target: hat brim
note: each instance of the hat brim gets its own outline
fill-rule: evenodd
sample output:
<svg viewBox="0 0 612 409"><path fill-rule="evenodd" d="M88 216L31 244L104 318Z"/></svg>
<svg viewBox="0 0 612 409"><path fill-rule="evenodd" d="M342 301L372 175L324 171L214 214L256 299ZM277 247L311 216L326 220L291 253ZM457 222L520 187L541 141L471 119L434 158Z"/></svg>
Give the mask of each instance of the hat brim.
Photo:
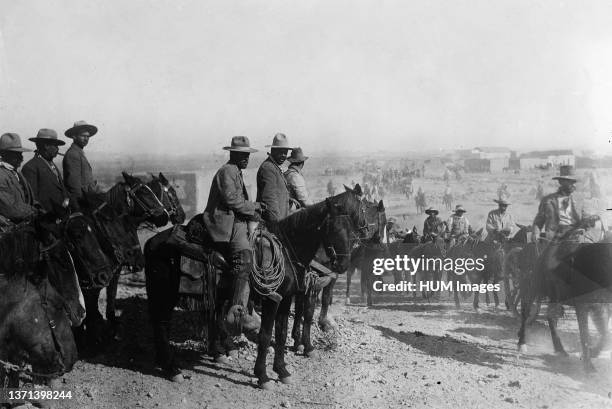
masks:
<svg viewBox="0 0 612 409"><path fill-rule="evenodd" d="M284 149L291 150L295 149L294 147L284 146L266 145L264 146L273 149Z"/></svg>
<svg viewBox="0 0 612 409"><path fill-rule="evenodd" d="M287 158L287 161L292 163L303 162L310 158L307 156L306 156L301 159L289 158Z"/></svg>
<svg viewBox="0 0 612 409"><path fill-rule="evenodd" d="M13 152L32 152L32 150L31 149L14 147L13 148L9 148L3 149L0 148L0 152L12 151Z"/></svg>
<svg viewBox="0 0 612 409"><path fill-rule="evenodd" d="M80 125L69 129L63 134L67 137L72 139L73 138L75 134L79 134L83 131L85 131L89 132L91 138L93 136L97 133L98 129L95 126L87 124L88 125Z"/></svg>
<svg viewBox="0 0 612 409"><path fill-rule="evenodd" d="M493 199L493 201L501 205L505 205L507 206L511 204L512 203L503 200Z"/></svg>
<svg viewBox="0 0 612 409"><path fill-rule="evenodd" d="M565 176L558 176L551 178L554 180L566 180L570 181L577 182L577 179L571 177Z"/></svg>
<svg viewBox="0 0 612 409"><path fill-rule="evenodd" d="M467 213L467 211L462 209L458 209L460 210L455 210L452 212L457 213Z"/></svg>
<svg viewBox="0 0 612 409"><path fill-rule="evenodd" d="M52 144L57 146L61 146L66 144L67 143L61 140L57 139L42 138L34 137L33 138L29 138L29 141L35 142L42 142Z"/></svg>
<svg viewBox="0 0 612 409"><path fill-rule="evenodd" d="M247 147L236 147L226 146L221 149L225 150L239 152L253 153L258 151L258 150L253 148Z"/></svg>
<svg viewBox="0 0 612 409"><path fill-rule="evenodd" d="M425 210L425 213L428 214L433 214L431 213L439 214L439 211L437 210Z"/></svg>

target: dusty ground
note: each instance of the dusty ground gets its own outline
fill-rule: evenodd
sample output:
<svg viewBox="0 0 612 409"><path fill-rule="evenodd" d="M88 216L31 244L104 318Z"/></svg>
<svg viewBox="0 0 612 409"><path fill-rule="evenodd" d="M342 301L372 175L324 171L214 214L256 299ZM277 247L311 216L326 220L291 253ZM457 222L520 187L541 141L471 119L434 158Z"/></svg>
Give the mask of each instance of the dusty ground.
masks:
<svg viewBox="0 0 612 409"><path fill-rule="evenodd" d="M338 282L333 310L339 329L334 335L324 335L314 328L314 336L321 355L317 358L306 358L289 352L287 360L295 381L293 385L276 384L273 391L258 390L253 378L254 344L247 344L229 366L216 365L205 355L191 328L196 319L193 313L176 313L174 338L187 380L181 384L172 383L160 377L153 363L153 351L143 283L124 277L119 293L119 307L122 313L123 339L109 346L107 353L96 358L78 362L73 371L64 377L66 387L74 391L74 399L61 407L88 408L350 408L595 408L612 407L612 361L609 349L593 361L599 373L590 377L583 373L579 353L577 327L571 310L560 324L562 338L571 356L565 359L554 356L547 328L541 321L530 328L530 353L519 357L516 352L518 321L506 311L495 312L482 301L483 313L475 314L467 301L462 310L456 312L448 301L432 303L411 301L408 297L390 296L379 297L374 307L366 308L360 303L344 306L344 276ZM513 204L510 208L518 222L530 223L538 207L534 198L536 173L517 175L468 175L462 183L452 182L455 197L468 209L468 216L476 227L483 226L486 213L493 208L496 189L503 180L509 183ZM399 195L386 195L387 215L399 216L402 227L422 226L423 215L415 215L413 200L408 202ZM440 177L415 181L415 190L421 184L430 197L430 204L439 205L444 184ZM589 200L586 192L578 191L582 204L593 212L605 214L609 199ZM556 188L549 174L545 174L547 194ZM359 280L353 280L353 302L358 301ZM605 189L611 178L605 171L601 175L605 194L611 194ZM324 186L328 178L320 177L313 185ZM324 196L324 188L313 189L314 195ZM335 178L337 185L357 177L348 177L343 180ZM447 217L450 212L442 211L440 216Z"/></svg>
<svg viewBox="0 0 612 409"><path fill-rule="evenodd" d="M584 375L580 361L576 326L571 313L560 322L562 338L572 357L564 358L554 357L545 324L539 323L530 328L530 353L518 357L515 344L518 321L507 312L495 312L485 305L481 314L473 313L467 303L461 311L455 311L447 301L429 303L398 296L380 296L373 307L367 308L360 304L344 305L342 294L346 282L342 278L337 288L333 310L339 330L332 336L313 331L320 353L318 358L307 358L288 353L288 362L295 381L293 385L276 384L273 391L262 391L256 387L252 374L254 359L254 344L245 344L240 355L227 366L215 364L203 354L199 343L188 328L195 321L191 313L175 313L178 329L173 335L187 380L181 384L172 383L160 377L152 363L153 353L143 288L137 283L125 282L120 291L124 338L111 346L107 353L94 359L78 362L73 371L64 377L66 387L74 391L75 398L60 407L89 408L388 408L599 408L612 407L612 361L609 350L593 361L599 372L593 376ZM353 285L353 296L358 292L358 282Z"/></svg>

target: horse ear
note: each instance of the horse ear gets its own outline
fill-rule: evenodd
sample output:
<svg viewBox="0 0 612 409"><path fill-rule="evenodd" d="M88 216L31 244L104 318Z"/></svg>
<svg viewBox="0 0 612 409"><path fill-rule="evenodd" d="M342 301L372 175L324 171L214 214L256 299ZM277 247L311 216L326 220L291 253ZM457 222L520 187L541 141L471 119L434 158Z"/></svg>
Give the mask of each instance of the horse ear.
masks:
<svg viewBox="0 0 612 409"><path fill-rule="evenodd" d="M363 193L360 185L358 184L356 184L353 190L356 195L361 196L362 196Z"/></svg>
<svg viewBox="0 0 612 409"><path fill-rule="evenodd" d="M377 209L380 213L381 212L385 211L385 209L383 201L384 200L380 200L378 204Z"/></svg>
<svg viewBox="0 0 612 409"><path fill-rule="evenodd" d="M163 174L163 173L160 172L159 174L159 178L163 185L164 183L164 185L168 184L168 180L167 179Z"/></svg>
<svg viewBox="0 0 612 409"><path fill-rule="evenodd" d="M352 192L353 190L351 188L344 184L343 186L344 186L346 192Z"/></svg>
<svg viewBox="0 0 612 409"><path fill-rule="evenodd" d="M122 175L124 179L127 183L130 183L131 179L131 176L124 171L122 171Z"/></svg>

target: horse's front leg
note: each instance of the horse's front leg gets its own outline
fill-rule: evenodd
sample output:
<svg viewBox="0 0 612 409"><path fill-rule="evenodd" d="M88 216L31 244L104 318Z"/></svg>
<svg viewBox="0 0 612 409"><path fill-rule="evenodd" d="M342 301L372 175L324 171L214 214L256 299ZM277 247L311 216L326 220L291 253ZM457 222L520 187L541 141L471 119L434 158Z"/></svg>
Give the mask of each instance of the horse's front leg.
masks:
<svg viewBox="0 0 612 409"><path fill-rule="evenodd" d="M295 294L294 298L295 302L295 312L293 325L292 332L291 336L294 341L294 349L299 353L303 352L304 347L302 341L302 330L304 311L305 299L305 295L300 293L301 294Z"/></svg>
<svg viewBox="0 0 612 409"><path fill-rule="evenodd" d="M323 331L329 331L335 327L335 323L333 317L330 315L328 315L329 309L333 301L333 291L337 278L335 276L327 286L323 288L322 297L321 309L318 321L319 325Z"/></svg>
<svg viewBox="0 0 612 409"><path fill-rule="evenodd" d="M595 325L600 335L600 339L598 343L591 351L592 357L597 357L600 353L603 348L607 345L609 338L609 326L608 328L609 316L608 305L606 304L599 303L593 306L593 314L592 318Z"/></svg>
<svg viewBox="0 0 612 409"><path fill-rule="evenodd" d="M291 302L290 301L291 297L288 297L288 301L283 299L278 307L275 322L275 346L274 344L275 353L273 366L273 370L277 373L280 381L285 384L288 384L292 382L291 376L286 367L285 358L285 347L288 329L288 319ZM312 347L305 343L310 343L309 337L310 333L310 326L305 325L308 320L308 309L306 311L303 337L308 340L304 342L306 348ZM306 303L307 309L311 304L314 311L314 302L316 299L316 292L313 291L314 294L307 298L311 301ZM313 314L309 318L311 324Z"/></svg>
<svg viewBox="0 0 612 409"><path fill-rule="evenodd" d="M347 280L346 287L345 301L345 305L350 305L351 301L350 300L350 292L351 280L354 273L356 269L352 268L348 268L350 269L345 273L347 274L346 279Z"/></svg>
<svg viewBox="0 0 612 409"><path fill-rule="evenodd" d="M117 321L116 312L116 299L118 287L118 283L121 272L122 267L118 265L117 269L112 276L106 289L106 294L107 302L105 314L108 322L114 325Z"/></svg>
<svg viewBox="0 0 612 409"><path fill-rule="evenodd" d="M312 347L311 338L311 329L313 321L315 308L316 295L316 291L311 289L306 295L305 298L304 325L302 337L302 343L304 346L304 354L308 357L312 357L316 354L313 345ZM282 318L280 312L277 321ZM278 336L278 326L277 328L276 336Z"/></svg>
<svg viewBox="0 0 612 409"><path fill-rule="evenodd" d="M263 389L270 389L272 386L270 379L267 375L266 366L266 359L271 340L274 323L279 305L268 298L262 298L262 320L258 337L258 351L254 369L254 373L258 380L259 386ZM290 296L288 301L282 300L286 302L290 302L291 298Z"/></svg>
<svg viewBox="0 0 612 409"><path fill-rule="evenodd" d="M597 372L591 360L591 355L590 340L588 324L588 313L589 309L587 304L576 303L576 313L578 324L579 330L582 349L583 353L582 357L584 368L587 373Z"/></svg>

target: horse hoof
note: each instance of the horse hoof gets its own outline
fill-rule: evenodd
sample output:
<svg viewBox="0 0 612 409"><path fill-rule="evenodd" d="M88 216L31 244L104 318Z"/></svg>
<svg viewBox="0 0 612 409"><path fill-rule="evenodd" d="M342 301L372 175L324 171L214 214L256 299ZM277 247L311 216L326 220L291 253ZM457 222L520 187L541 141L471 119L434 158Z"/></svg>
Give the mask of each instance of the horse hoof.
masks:
<svg viewBox="0 0 612 409"><path fill-rule="evenodd" d="M179 383L179 384L183 382L184 380L184 376L180 373L171 377L170 380L174 383Z"/></svg>
<svg viewBox="0 0 612 409"><path fill-rule="evenodd" d="M569 354L564 350L557 350L559 351L555 351L555 355L559 357L565 358L569 357Z"/></svg>
<svg viewBox="0 0 612 409"><path fill-rule="evenodd" d="M480 308L474 308L474 312L477 314L480 314L481 312Z"/></svg>
<svg viewBox="0 0 612 409"><path fill-rule="evenodd" d="M280 382L284 384L292 384L293 382L292 377L290 376L286 376L288 377L280 378Z"/></svg>
<svg viewBox="0 0 612 409"><path fill-rule="evenodd" d="M268 391L273 389L273 385L272 381L266 381L268 382L259 383L259 385L262 390L266 390Z"/></svg>
<svg viewBox="0 0 612 409"><path fill-rule="evenodd" d="M316 349L315 351L314 349L305 353L305 356L309 358L316 358L318 357L318 353Z"/></svg>
<svg viewBox="0 0 612 409"><path fill-rule="evenodd" d="M526 344L522 344L518 346L518 350L520 352L518 353L525 354L528 352L528 348Z"/></svg>
<svg viewBox="0 0 612 409"><path fill-rule="evenodd" d="M350 297L347 297L345 300L345 305L349 306L351 304Z"/></svg>
<svg viewBox="0 0 612 409"><path fill-rule="evenodd" d="M214 359L215 363L224 364L229 364L229 362L230 362L228 357L224 355L219 355Z"/></svg>
<svg viewBox="0 0 612 409"><path fill-rule="evenodd" d="M296 349L296 353L299 354L303 354L304 352L304 345L299 345Z"/></svg>

